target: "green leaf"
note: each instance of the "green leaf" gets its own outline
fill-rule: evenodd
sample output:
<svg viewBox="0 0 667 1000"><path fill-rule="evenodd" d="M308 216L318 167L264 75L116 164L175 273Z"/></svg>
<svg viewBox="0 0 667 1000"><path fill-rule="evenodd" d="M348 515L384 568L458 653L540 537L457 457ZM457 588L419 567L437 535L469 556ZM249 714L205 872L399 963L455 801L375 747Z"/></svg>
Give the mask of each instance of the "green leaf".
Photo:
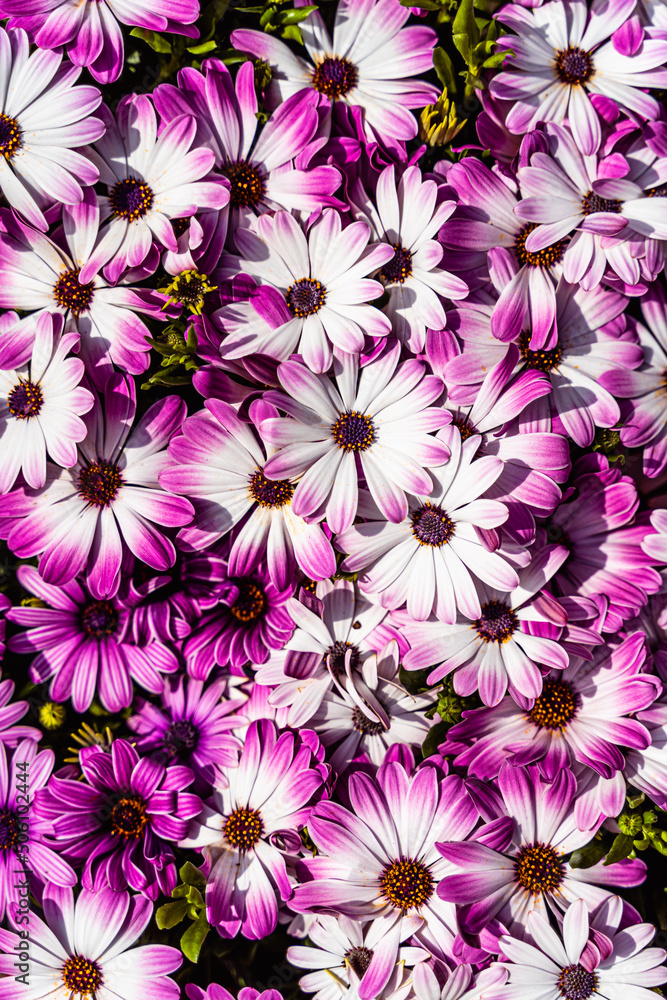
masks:
<svg viewBox="0 0 667 1000"><path fill-rule="evenodd" d="M438 747L445 740L449 726L447 723L441 722L431 728L423 744L421 749L423 757L426 758L437 753Z"/></svg>
<svg viewBox="0 0 667 1000"><path fill-rule="evenodd" d="M399 671L399 681L408 692L413 695L421 692L427 687L426 682L426 677L430 671L428 669L416 671L408 671L400 664Z"/></svg>
<svg viewBox="0 0 667 1000"><path fill-rule="evenodd" d="M416 7L419 9L430 11L440 10L442 5L432 0L400 0L400 5L407 7Z"/></svg>
<svg viewBox="0 0 667 1000"><path fill-rule="evenodd" d="M453 64L450 55L441 47L435 47L433 55L433 62L435 71L442 86L450 93L456 94L456 83Z"/></svg>
<svg viewBox="0 0 667 1000"><path fill-rule="evenodd" d="M202 892L206 889L206 878L198 868L187 860L179 871L179 875L184 884L190 886L194 886Z"/></svg>
<svg viewBox="0 0 667 1000"><path fill-rule="evenodd" d="M205 912L203 912L197 921L193 922L180 939L180 945L184 956L194 963L197 963L202 946L209 930L209 925L206 919Z"/></svg>
<svg viewBox="0 0 667 1000"><path fill-rule="evenodd" d="M480 42L480 34L475 17L474 12L473 0L462 0L453 23L452 28L454 42L461 51L457 42L457 36L465 36L471 49Z"/></svg>
<svg viewBox="0 0 667 1000"><path fill-rule="evenodd" d="M608 853L603 865L608 866L628 857L634 848L633 837L622 834L616 835L616 837Z"/></svg>
<svg viewBox="0 0 667 1000"><path fill-rule="evenodd" d="M134 27L130 33L133 36L138 37L145 41L154 51L162 53L172 53L172 47L171 42L158 33L151 30L138 27Z"/></svg>
<svg viewBox="0 0 667 1000"><path fill-rule="evenodd" d="M296 25L307 19L312 12L318 9L316 5L312 5L296 9L289 10L278 13L275 22L280 25Z"/></svg>
<svg viewBox="0 0 667 1000"><path fill-rule="evenodd" d="M300 45L303 45L303 39L299 25L287 25L282 29L281 36L284 39L293 41Z"/></svg>
<svg viewBox="0 0 667 1000"><path fill-rule="evenodd" d="M200 55L215 50L217 46L216 40L212 39L192 47L187 48L188 52L195 55Z"/></svg>
<svg viewBox="0 0 667 1000"><path fill-rule="evenodd" d="M188 913L189 905L186 900L181 899L165 903L157 909L155 917L157 925L160 930L170 929L182 921Z"/></svg>
<svg viewBox="0 0 667 1000"><path fill-rule="evenodd" d="M598 863L605 855L607 851L607 847L602 839L595 839L588 844L572 853L569 862L570 868L575 868L584 869L589 868Z"/></svg>

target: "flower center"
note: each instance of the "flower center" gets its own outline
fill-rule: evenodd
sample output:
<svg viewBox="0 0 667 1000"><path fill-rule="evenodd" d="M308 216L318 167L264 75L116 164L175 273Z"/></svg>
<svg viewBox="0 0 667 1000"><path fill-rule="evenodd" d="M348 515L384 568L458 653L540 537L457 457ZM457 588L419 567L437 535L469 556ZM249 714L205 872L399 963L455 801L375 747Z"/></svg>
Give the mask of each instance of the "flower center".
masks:
<svg viewBox="0 0 667 1000"><path fill-rule="evenodd" d="M332 435L339 448L346 451L362 452L371 447L375 440L375 430L371 417L354 411L341 413L331 428Z"/></svg>
<svg viewBox="0 0 667 1000"><path fill-rule="evenodd" d="M259 469L251 476L249 489L253 500L263 507L274 508L280 508L290 503L295 488L288 480L268 480Z"/></svg>
<svg viewBox="0 0 667 1000"><path fill-rule="evenodd" d="M193 269L182 272L173 278L169 285L158 290L169 297L170 301L186 307L196 314L201 314L205 295L216 290L217 286L213 286L208 283L208 276Z"/></svg>
<svg viewBox="0 0 667 1000"><path fill-rule="evenodd" d="M40 386L28 381L19 381L19 384L12 389L7 398L7 405L11 414L19 419L31 418L38 414L43 404L43 398Z"/></svg>
<svg viewBox="0 0 667 1000"><path fill-rule="evenodd" d="M259 203L264 194L264 184L258 170L244 161L240 160L223 166L222 171L229 180L231 188L230 193L230 201L234 207L254 207Z"/></svg>
<svg viewBox="0 0 667 1000"><path fill-rule="evenodd" d="M350 661L352 671L358 667L360 662L360 654L358 648L354 645L346 641L336 640L329 648L324 656L323 661L335 678L345 673L345 659L348 649L352 650Z"/></svg>
<svg viewBox="0 0 667 1000"><path fill-rule="evenodd" d="M440 506L434 506L427 502L411 515L412 527L412 533L421 545L428 545L434 547L440 547L448 542L454 533L454 523Z"/></svg>
<svg viewBox="0 0 667 1000"><path fill-rule="evenodd" d="M373 951L365 947L357 947L349 949L345 954L344 958L347 963L359 978L361 979L369 967L373 956Z"/></svg>
<svg viewBox="0 0 667 1000"><path fill-rule="evenodd" d="M18 821L15 815L7 809L0 813L0 851L5 851L10 849L18 842Z"/></svg>
<svg viewBox="0 0 667 1000"><path fill-rule="evenodd" d="M466 440L471 436L477 432L473 426L466 417L460 417L453 420L452 424L457 427L460 433L462 442Z"/></svg>
<svg viewBox="0 0 667 1000"><path fill-rule="evenodd" d="M304 278L297 281L287 289L286 296L287 305L294 316L301 318L317 313L324 303L326 296L326 290L318 280Z"/></svg>
<svg viewBox="0 0 667 1000"><path fill-rule="evenodd" d="M577 696L568 683L558 680L544 680L542 694L537 698L533 707L528 714L528 718L538 727L553 730L563 730L575 716L577 712Z"/></svg>
<svg viewBox="0 0 667 1000"><path fill-rule="evenodd" d="M527 237L537 227L537 223L528 223L515 238L514 252L519 262L524 266L548 268L560 261L567 243L567 239L560 240L555 243L540 250L532 252L527 251L525 245Z"/></svg>
<svg viewBox="0 0 667 1000"><path fill-rule="evenodd" d="M590 190L582 200L583 214L587 216L594 213L603 212L618 214L622 211L622 202L617 199L606 199Z"/></svg>
<svg viewBox="0 0 667 1000"><path fill-rule="evenodd" d="M78 492L89 503L97 507L106 507L114 500L123 483L122 478L115 464L102 461L94 463L81 469L79 476Z"/></svg>
<svg viewBox="0 0 667 1000"><path fill-rule="evenodd" d="M563 968L557 980L557 985L561 995L566 1000L588 1000L598 987L598 980L596 974L585 970L581 965L577 964Z"/></svg>
<svg viewBox="0 0 667 1000"><path fill-rule="evenodd" d="M515 863L515 877L522 887L534 895L544 892L553 892L559 887L563 880L563 867L554 849L549 845L535 844L522 847Z"/></svg>
<svg viewBox="0 0 667 1000"><path fill-rule="evenodd" d="M76 316L88 309L92 301L94 293L94 283L80 284L79 279L79 269L73 269L62 274L56 283L53 290L54 297L59 306L65 310L69 310Z"/></svg>
<svg viewBox="0 0 667 1000"><path fill-rule="evenodd" d="M363 735L376 736L381 734L386 731L384 726L380 722L369 719L361 710L358 706L354 708L352 715L352 723L355 730Z"/></svg>
<svg viewBox="0 0 667 1000"><path fill-rule="evenodd" d="M100 601L89 604L84 610L82 616L82 625L87 634L96 638L101 638L114 634L118 621L118 614L110 602Z"/></svg>
<svg viewBox="0 0 667 1000"><path fill-rule="evenodd" d="M81 956L76 955L69 958L63 966L62 977L64 985L71 994L78 994L84 996L89 996L97 991L101 986L103 982L102 972L97 962L91 961Z"/></svg>
<svg viewBox="0 0 667 1000"><path fill-rule="evenodd" d="M518 617L505 603L495 600L482 605L482 616L471 626L476 629L480 637L486 642L494 642L503 643L508 641L519 625Z"/></svg>
<svg viewBox="0 0 667 1000"><path fill-rule="evenodd" d="M431 875L427 868L420 862L409 859L398 859L385 867L380 880L380 889L385 898L396 907L405 910L421 907L432 896L434 889L434 883Z"/></svg>
<svg viewBox="0 0 667 1000"><path fill-rule="evenodd" d="M667 197L667 184L664 184L658 187L653 188L646 192L647 197Z"/></svg>
<svg viewBox="0 0 667 1000"><path fill-rule="evenodd" d="M395 256L385 264L380 272L380 277L384 283L388 283L397 282L402 284L412 273L412 256L411 252L405 249L399 244L394 244Z"/></svg>
<svg viewBox="0 0 667 1000"><path fill-rule="evenodd" d="M171 758L177 757L181 751L194 749L198 741L198 729L188 720L176 720L171 722L166 731L163 743L164 748Z"/></svg>
<svg viewBox="0 0 667 1000"><path fill-rule="evenodd" d="M528 367L546 373L550 372L560 363L562 356L562 347L559 342L553 349L549 350L531 351L528 346L531 335L525 331L519 338L519 346L522 357Z"/></svg>
<svg viewBox="0 0 667 1000"><path fill-rule="evenodd" d="M138 838L142 834L147 821L144 802L138 797L123 797L113 808L111 814L111 834L127 838Z"/></svg>
<svg viewBox="0 0 667 1000"><path fill-rule="evenodd" d="M346 59L331 57L324 59L315 69L313 76L313 87L319 92L324 94L330 98L335 99L344 96L357 85L358 76L356 67Z"/></svg>
<svg viewBox="0 0 667 1000"><path fill-rule="evenodd" d="M259 811L246 807L238 807L230 815L225 822L223 829L224 837L230 845L243 851L247 851L254 847L261 838L264 832L264 824Z"/></svg>
<svg viewBox="0 0 667 1000"><path fill-rule="evenodd" d="M264 610L266 602L264 594L260 587L253 583L249 582L244 582L239 587L239 595L235 603L230 607L230 611L240 622L248 623L254 620L260 616Z"/></svg>
<svg viewBox="0 0 667 1000"><path fill-rule="evenodd" d="M569 84L583 84L590 80L594 72L592 54L577 47L570 47L565 50L561 50L556 53L555 68L556 77L562 82Z"/></svg>
<svg viewBox="0 0 667 1000"><path fill-rule="evenodd" d="M146 184L135 178L131 177L118 182L110 192L109 199L114 215L125 219L129 222L133 222L146 215L153 205L154 197L152 189Z"/></svg>
<svg viewBox="0 0 667 1000"><path fill-rule="evenodd" d="M2 113L0 116L0 153L9 161L22 146L21 131L18 121L14 118Z"/></svg>

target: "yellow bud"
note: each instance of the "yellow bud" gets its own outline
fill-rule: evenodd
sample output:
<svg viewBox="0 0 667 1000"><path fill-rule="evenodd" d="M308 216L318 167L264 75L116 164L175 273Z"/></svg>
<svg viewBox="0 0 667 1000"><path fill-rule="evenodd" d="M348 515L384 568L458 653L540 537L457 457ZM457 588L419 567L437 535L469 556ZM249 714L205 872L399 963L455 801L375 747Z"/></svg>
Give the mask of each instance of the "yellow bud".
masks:
<svg viewBox="0 0 667 1000"><path fill-rule="evenodd" d="M66 716L66 711L64 705L48 701L39 708L38 716L40 725L48 730L53 730L57 729L64 723Z"/></svg>
<svg viewBox="0 0 667 1000"><path fill-rule="evenodd" d="M444 90L435 105L429 105L421 111L419 127L419 138L430 146L440 146L452 142L455 137L465 125L467 120L458 121L454 104L449 100Z"/></svg>

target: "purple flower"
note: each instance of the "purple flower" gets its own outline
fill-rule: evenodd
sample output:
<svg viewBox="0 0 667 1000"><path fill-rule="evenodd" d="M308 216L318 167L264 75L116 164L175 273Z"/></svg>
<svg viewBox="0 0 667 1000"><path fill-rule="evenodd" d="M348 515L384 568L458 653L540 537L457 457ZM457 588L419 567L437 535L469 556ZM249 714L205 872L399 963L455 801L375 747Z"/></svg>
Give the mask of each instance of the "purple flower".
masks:
<svg viewBox="0 0 667 1000"><path fill-rule="evenodd" d="M214 983L209 984L206 990L192 983L185 984L185 990L189 1000L238 1000L273 1000L283 1000L282 994L274 989L268 989L260 992L250 986L240 989L236 998L224 988Z"/></svg>
<svg viewBox="0 0 667 1000"><path fill-rule="evenodd" d="M0 682L0 745L10 748L16 747L21 740L27 739L37 741L41 740L43 735L40 729L24 725L15 725L28 711L30 707L29 702L24 700L15 701L11 700L15 690L15 682L8 678ZM11 603L5 595L0 593L0 625L0 661L5 653L5 634L6 624L4 618L5 612L11 608Z"/></svg>
<svg viewBox="0 0 667 1000"><path fill-rule="evenodd" d="M313 805L324 793L329 770L322 762L323 751L315 734L308 730L279 733L273 721L252 722L247 732L238 766L227 770L225 787L217 787L198 818L191 825L187 839L181 840L181 846L201 850L208 867L208 883L206 892L207 918L223 937L234 938L239 932L247 938L258 939L271 934L277 925L278 911L277 892L282 900L290 899L292 889L286 867L286 856L299 854L302 846L300 832L309 820Z"/></svg>
<svg viewBox="0 0 667 1000"><path fill-rule="evenodd" d="M128 551L154 569L165 570L175 563L175 550L172 542L151 523L175 527L191 521L193 510L189 501L158 489L158 475L169 461L165 448L173 432L182 424L186 404L174 395L155 402L132 429L136 408L135 383L120 375L111 375L105 384L104 409L99 401L86 417L88 436L79 446L77 464L69 471L47 464L46 484L39 492L22 486L0 499L0 515L4 520L9 547L21 558L40 555L39 571L48 583L59 586L84 573L87 587L97 600L112 596L118 591L123 553Z"/></svg>
<svg viewBox="0 0 667 1000"><path fill-rule="evenodd" d="M153 756L141 757L127 740L113 740L109 751L98 746L86 747L80 751L79 760L83 781L53 776L47 787L36 796L35 807L38 816L51 821L55 833L47 842L77 866L83 862L82 882L84 889L96 892L108 886L117 893L129 886L154 900L161 892L168 895L177 883L172 843L185 837L190 819L199 814L202 804L198 796L185 791L194 779L189 768L179 765L166 766Z"/></svg>

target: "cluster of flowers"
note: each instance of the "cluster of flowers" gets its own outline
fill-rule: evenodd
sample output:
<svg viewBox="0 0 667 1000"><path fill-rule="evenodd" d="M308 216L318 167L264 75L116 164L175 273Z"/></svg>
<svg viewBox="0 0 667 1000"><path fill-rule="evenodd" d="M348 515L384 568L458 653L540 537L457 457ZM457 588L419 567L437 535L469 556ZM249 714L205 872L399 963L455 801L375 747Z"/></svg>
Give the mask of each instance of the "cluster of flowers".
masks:
<svg viewBox="0 0 667 1000"><path fill-rule="evenodd" d="M84 68L103 87L121 76L124 24L196 38L197 0L0 0L0 214L0 535L17 561L23 602L0 598L10 668L22 655L52 717L69 700L75 712L123 713L124 735L93 740L68 764L40 745L44 731L21 723L29 708L6 678L0 692L0 1000L54 996L172 1000L182 953L162 943L132 947L177 885L177 857L198 863L206 925L225 938L264 939L281 923L296 940L287 956L316 1000L589 1000L648 1000L667 972L654 930L622 894L646 879L646 863L635 855L626 801L667 810L667 511L641 509L637 482L662 484L667 468L667 115L653 92L667 87L667 6L657 0L515 0L496 11L506 58L481 94L477 144L442 159L418 144L417 109L435 105L440 92L419 76L432 70L437 32L400 0L338 0L332 38L317 8L299 22L303 49L259 30L235 29L233 70L214 57L110 108L97 85L76 83ZM151 343L188 357L199 405L163 393L145 410L136 389L151 365ZM29 856L32 893L29 979L16 977L19 839ZM29 843L21 835L19 764L31 770ZM223 987L189 985L188 1000L234 1000ZM613 438L631 452L625 469L599 445ZM620 860L605 847L616 833L632 842ZM572 856L592 843L602 847L585 865Z"/></svg>

